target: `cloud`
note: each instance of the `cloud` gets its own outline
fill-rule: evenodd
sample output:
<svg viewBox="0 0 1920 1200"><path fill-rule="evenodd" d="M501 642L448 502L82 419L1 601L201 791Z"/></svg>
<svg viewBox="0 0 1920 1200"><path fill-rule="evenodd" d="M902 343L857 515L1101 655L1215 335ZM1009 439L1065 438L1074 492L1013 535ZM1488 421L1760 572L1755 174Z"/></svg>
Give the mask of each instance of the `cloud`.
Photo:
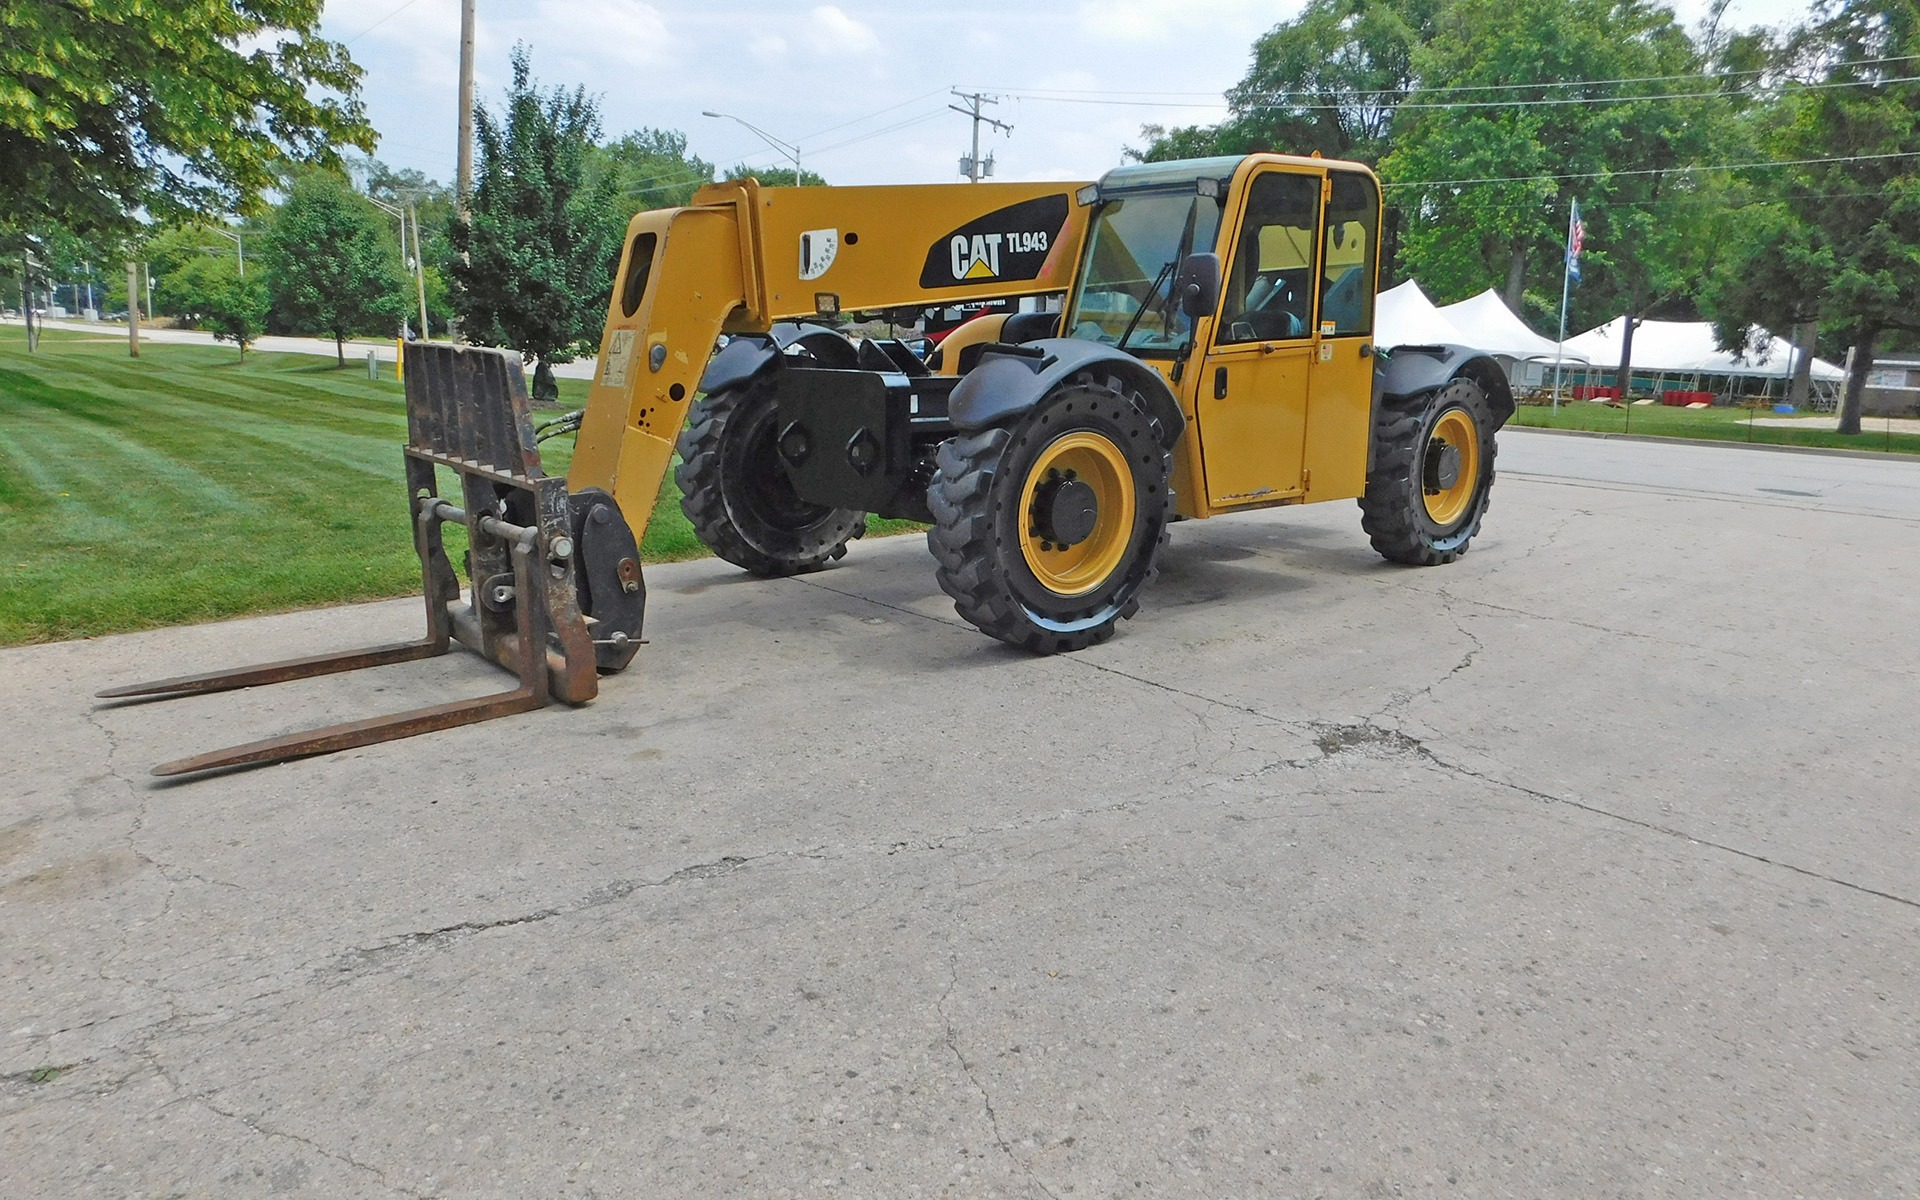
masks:
<svg viewBox="0 0 1920 1200"><path fill-rule="evenodd" d="M1271 0L1183 0L1179 3L1168 3L1164 0L1082 0L1077 23L1089 35L1108 42L1147 43L1194 36L1218 38L1251 21L1260 31L1293 14L1276 12Z"/></svg>
<svg viewBox="0 0 1920 1200"><path fill-rule="evenodd" d="M640 0L604 0L592 5L583 5L567 0L540 0L535 21L523 22L510 19L501 23L516 36L536 45L542 41L553 48L582 56L625 62L659 62L668 56L676 41L659 9Z"/></svg>
<svg viewBox="0 0 1920 1200"><path fill-rule="evenodd" d="M869 26L849 16L837 6L822 5L813 9L808 18L804 33L808 47L823 55L858 55L876 52L880 47L879 38Z"/></svg>
<svg viewBox="0 0 1920 1200"><path fill-rule="evenodd" d="M785 59L788 53L788 44L784 38L770 33L762 33L755 36L748 45L748 54L762 63L772 63Z"/></svg>

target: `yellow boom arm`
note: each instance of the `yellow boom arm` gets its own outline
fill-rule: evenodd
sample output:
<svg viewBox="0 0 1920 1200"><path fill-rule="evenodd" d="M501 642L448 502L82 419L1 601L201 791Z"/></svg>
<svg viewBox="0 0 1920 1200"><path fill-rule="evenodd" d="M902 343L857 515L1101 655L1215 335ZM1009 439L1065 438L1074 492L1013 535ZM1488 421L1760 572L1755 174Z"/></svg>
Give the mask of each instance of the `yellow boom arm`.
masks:
<svg viewBox="0 0 1920 1200"><path fill-rule="evenodd" d="M640 213L630 223L568 482L569 491L600 487L613 495L636 538L643 535L657 492L706 364L720 335L765 332L776 322L836 313L955 303L1066 290L1085 231L1087 210L1074 200L1080 183L768 188L747 180L703 187L686 208Z"/></svg>

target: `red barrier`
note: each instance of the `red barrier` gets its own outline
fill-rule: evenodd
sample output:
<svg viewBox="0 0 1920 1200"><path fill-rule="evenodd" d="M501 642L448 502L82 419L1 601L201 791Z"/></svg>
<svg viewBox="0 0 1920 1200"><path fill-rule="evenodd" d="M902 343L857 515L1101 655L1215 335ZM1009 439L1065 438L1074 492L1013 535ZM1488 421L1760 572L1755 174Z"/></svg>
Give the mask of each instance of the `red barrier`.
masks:
<svg viewBox="0 0 1920 1200"><path fill-rule="evenodd" d="M1663 405L1669 406L1682 407L1692 403L1712 403L1713 395L1710 391L1691 391L1669 390L1663 392L1661 397Z"/></svg>

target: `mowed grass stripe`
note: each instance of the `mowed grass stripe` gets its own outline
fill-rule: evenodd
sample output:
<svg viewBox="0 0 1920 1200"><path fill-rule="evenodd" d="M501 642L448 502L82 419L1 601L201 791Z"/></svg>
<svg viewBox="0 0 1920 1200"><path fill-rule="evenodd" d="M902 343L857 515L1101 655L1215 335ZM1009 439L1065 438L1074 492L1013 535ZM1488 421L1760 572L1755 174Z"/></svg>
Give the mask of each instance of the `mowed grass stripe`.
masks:
<svg viewBox="0 0 1920 1200"><path fill-rule="evenodd" d="M262 612L411 594L419 589L402 465L404 390L390 378L369 381L357 365L340 371L322 357L253 354L241 365L232 349L148 343L137 361L127 357L124 342L49 332L38 354L26 354L22 330L0 327L0 518L9 533L0 549L0 644L45 641ZM679 494L668 475L641 549L648 562L704 555L679 509ZM542 446L548 473L563 475L571 459L571 438ZM585 382L561 380L563 404L584 403ZM460 531L449 530L449 551L460 558Z"/></svg>
<svg viewBox="0 0 1920 1200"><path fill-rule="evenodd" d="M204 469L212 463L187 461L179 456L180 439L172 433L158 434L131 411L106 412L76 403L72 390L45 387L16 373L0 382L0 419L16 430L25 455L58 467L53 479L63 491L89 487L97 477L140 491L148 482L201 506L217 509L238 508L243 502L239 494Z"/></svg>

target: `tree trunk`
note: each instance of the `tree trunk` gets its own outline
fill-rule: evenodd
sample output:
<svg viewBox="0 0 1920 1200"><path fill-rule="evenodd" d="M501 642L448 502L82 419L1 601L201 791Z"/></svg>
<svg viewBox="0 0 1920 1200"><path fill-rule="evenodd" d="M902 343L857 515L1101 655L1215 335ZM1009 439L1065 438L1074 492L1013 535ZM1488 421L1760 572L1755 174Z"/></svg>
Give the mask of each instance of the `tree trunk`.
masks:
<svg viewBox="0 0 1920 1200"><path fill-rule="evenodd" d="M1817 345L1817 325L1813 322L1804 322L1794 327L1794 342L1796 353L1788 400L1798 410L1804 409L1808 402L1811 380L1811 365Z"/></svg>
<svg viewBox="0 0 1920 1200"><path fill-rule="evenodd" d="M341 369L345 368L344 349L344 335L336 331L336 343L337 367Z"/></svg>
<svg viewBox="0 0 1920 1200"><path fill-rule="evenodd" d="M1402 215L1398 205L1388 205L1385 210L1385 228L1382 235L1380 249L1378 290L1386 290L1398 283L1398 256L1400 252Z"/></svg>
<svg viewBox="0 0 1920 1200"><path fill-rule="evenodd" d="M1622 404L1631 404L1632 350L1635 331L1640 320L1632 309L1625 315L1621 358L1616 378Z"/></svg>
<svg viewBox="0 0 1920 1200"><path fill-rule="evenodd" d="M1857 333L1849 360L1847 377L1839 410L1838 433L1857 436L1861 431L1861 412L1864 386L1874 360L1874 347L1879 331L1877 327L1868 327Z"/></svg>
<svg viewBox="0 0 1920 1200"><path fill-rule="evenodd" d="M536 363L531 398L536 401L555 402L559 397L557 383L547 362L543 358Z"/></svg>
<svg viewBox="0 0 1920 1200"><path fill-rule="evenodd" d="M1524 290L1526 259L1526 240L1516 236L1511 243L1509 264L1504 297L1507 306L1515 313L1521 313L1524 301Z"/></svg>

